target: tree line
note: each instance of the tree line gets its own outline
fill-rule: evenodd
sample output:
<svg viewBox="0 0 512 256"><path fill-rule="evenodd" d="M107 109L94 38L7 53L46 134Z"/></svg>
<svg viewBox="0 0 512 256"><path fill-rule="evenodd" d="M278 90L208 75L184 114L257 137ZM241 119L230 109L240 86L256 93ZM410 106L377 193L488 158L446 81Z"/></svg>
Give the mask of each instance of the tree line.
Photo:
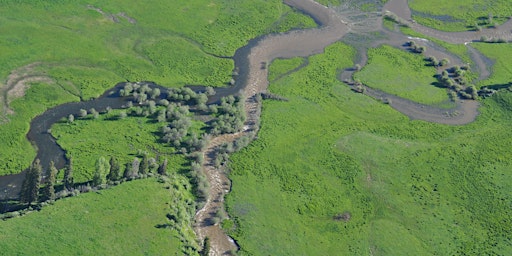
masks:
<svg viewBox="0 0 512 256"><path fill-rule="evenodd" d="M122 182L157 174L162 176L167 175L168 161L166 157L160 165L155 158L151 158L144 152L142 159L136 158L131 162L124 164L124 170L116 157L111 157L109 161L103 156L98 159L96 163L96 169L92 180L85 185L76 187L73 178L73 159L71 156L68 163L64 169L64 173L62 181L62 189L56 194L56 178L59 171L55 168L54 161L50 162L47 172L48 176L43 179L43 169L39 159L36 159L27 172L20 191L20 203L30 206L36 203L47 202L52 202L59 198L65 197L74 193L87 192L95 188L99 189L104 188L108 185L116 185ZM40 182L44 180L44 184Z"/></svg>

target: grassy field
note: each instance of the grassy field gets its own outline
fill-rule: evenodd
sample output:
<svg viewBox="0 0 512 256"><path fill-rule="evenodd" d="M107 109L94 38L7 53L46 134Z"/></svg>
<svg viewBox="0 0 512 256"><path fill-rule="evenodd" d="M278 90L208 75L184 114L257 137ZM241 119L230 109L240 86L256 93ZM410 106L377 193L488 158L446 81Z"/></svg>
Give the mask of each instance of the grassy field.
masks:
<svg viewBox="0 0 512 256"><path fill-rule="evenodd" d="M368 64L359 72L355 73L355 79L358 79L365 84L373 88L421 103L428 104L437 104L448 100L448 96L446 90L436 87L432 84L438 80L434 76L437 70L433 67L427 66L423 55L411 53L385 45L380 47L369 49L368 54Z"/></svg>
<svg viewBox="0 0 512 256"><path fill-rule="evenodd" d="M508 44L495 44L479 43L475 43L471 45L473 46L489 58L494 61L494 65L490 68L492 73L490 77L486 80L479 83L480 86L493 86L508 85L511 81L512 70L510 69L508 60L512 57L512 45Z"/></svg>
<svg viewBox="0 0 512 256"><path fill-rule="evenodd" d="M259 255L277 254L282 255L434 255L475 255L490 254L507 255L512 253L511 235L512 227L511 210L506 200L512 195L510 186L512 162L506 157L512 153L512 144L510 127L512 120L512 94L505 92L482 102L481 114L475 123L465 126L449 126L409 120L388 106L351 91L334 77L339 69L352 66L350 60L354 54L350 48L339 44L328 48L325 54L310 57L310 64L305 68L271 85L270 92L289 98L288 102L265 101L261 130L257 139L247 148L232 156L230 164L234 190L227 196L228 209L236 227L230 231L242 248L242 254ZM338 221L333 218L342 213L351 213L348 221Z"/></svg>
<svg viewBox="0 0 512 256"><path fill-rule="evenodd" d="M176 151L174 147L161 143L159 134L162 126L168 123L160 123L156 122L151 118L129 116L123 119L117 120L118 111L113 111L109 114L100 115L98 119L93 119L90 117L83 119L77 119L72 123L64 122L55 124L52 128L52 133L61 147L67 152L67 155L73 157L74 170L74 177L77 182L84 182L92 179L95 172L95 163L102 156L108 159L113 155L122 163L129 163L136 157L141 158L140 152L148 152L148 157L155 157L158 155L167 156ZM173 154L173 159L169 159L171 163L178 162L178 167L184 160Z"/></svg>
<svg viewBox="0 0 512 256"><path fill-rule="evenodd" d="M76 197L57 201L55 205L43 208L41 212L34 212L22 217L0 222L0 245L3 254L8 255L183 255L179 248L183 246L179 234L176 230L155 227L169 222L165 215L169 212L172 191L164 189L164 184L158 182L153 178L125 183L114 188L93 193L82 194Z"/></svg>
<svg viewBox="0 0 512 256"><path fill-rule="evenodd" d="M306 58L297 57L296 58L284 59L277 59L272 62L275 65L270 65L269 67L269 71L268 80L271 81L278 79L283 76L289 72L291 72L296 69L300 68L302 64L303 65L306 64Z"/></svg>
<svg viewBox="0 0 512 256"><path fill-rule="evenodd" d="M450 31L463 31L475 29L475 26L485 27L496 24L500 24L507 20L512 14L512 6L510 2L506 0L489 1L481 0L466 1L462 0L449 1L437 0L428 1L412 0L408 2L411 9L418 14L413 13L413 17L418 23L441 30ZM488 24L487 20L489 16L493 16L491 24Z"/></svg>
<svg viewBox="0 0 512 256"><path fill-rule="evenodd" d="M0 19L0 41L0 88L5 87L7 77L11 72L24 76L37 75L51 78L54 82L50 84L36 84L27 91L27 96L12 103L12 107L16 114L6 116L8 123L4 122L4 105L0 103L0 139L6 142L0 149L0 174L16 173L28 167L35 153L25 136L30 120L48 108L66 102L97 97L117 83L124 81L154 81L165 86L182 86L186 84L198 84L216 86L224 86L231 78L234 61L219 56L232 56L236 49L246 44L248 40L266 33L284 31L294 28L312 27L317 26L312 19L290 8L278 0L256 2L247 0L233 2L225 0L214 2L208 0L186 1L167 1L159 0L148 3L116 0L107 2L97 1L90 2L76 1L31 2L6 0L1 2ZM39 63L35 67L14 71L33 63Z"/></svg>

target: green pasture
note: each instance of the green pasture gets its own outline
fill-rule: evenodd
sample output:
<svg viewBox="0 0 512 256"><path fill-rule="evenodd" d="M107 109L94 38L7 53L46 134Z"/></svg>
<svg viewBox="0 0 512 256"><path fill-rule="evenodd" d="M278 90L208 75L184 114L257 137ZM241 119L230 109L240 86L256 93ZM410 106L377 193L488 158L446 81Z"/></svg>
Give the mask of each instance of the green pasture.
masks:
<svg viewBox="0 0 512 256"><path fill-rule="evenodd" d="M307 60L305 58L299 57L294 57L296 58L284 59L275 59L269 67L269 71L268 78L269 81L273 81L280 78L288 73L300 68L302 66L300 65L305 65Z"/></svg>
<svg viewBox="0 0 512 256"><path fill-rule="evenodd" d="M434 255L474 255L491 254L506 255L512 253L511 232L511 209L505 198L512 196L510 186L512 162L508 159L512 149L510 125L512 121L512 94L504 92L482 102L481 113L476 122L465 126L450 126L410 120L389 107L363 95L355 93L335 78L341 68L352 67L353 50L342 44L336 44L326 49L326 53L309 57L310 65L270 85L270 92L289 98L288 102L265 100L260 132L256 141L231 157L230 167L233 190L227 197L227 206L235 228L229 231L241 246L243 255ZM335 220L336 215L350 212L349 221ZM275 62L279 71L282 62Z"/></svg>
<svg viewBox="0 0 512 256"><path fill-rule="evenodd" d="M511 81L512 75L512 71L509 66L509 61L512 56L512 44L500 44L478 43L474 43L471 45L481 52L486 56L491 59L494 63L492 67L488 67L492 72L490 77L486 80L479 83L479 85L484 86L494 86L498 88L504 86L506 87Z"/></svg>
<svg viewBox="0 0 512 256"><path fill-rule="evenodd" d="M6 142L0 149L0 174L16 173L28 167L36 153L25 137L31 119L48 108L66 102L96 97L119 82L127 81L154 81L165 86L175 87L190 84L223 86L230 81L234 61L219 56L232 56L236 49L246 44L251 39L266 33L286 31L291 29L317 26L313 20L279 1L230 1L224 0L213 2L208 0L186 1L167 1L159 0L150 2L124 1L63 1L42 2L1 0L0 19L0 88L5 87L8 74L47 76L53 80L52 84L37 84L27 90L27 96L14 101L11 105L16 114L4 116L3 104L0 104L0 139ZM15 71L32 63L38 64L29 70Z"/></svg>
<svg viewBox="0 0 512 256"><path fill-rule="evenodd" d="M176 230L156 227L169 222L165 215L168 213L173 192L164 188L164 184L152 179L138 180L122 184L113 188L79 195L77 197L59 200L52 206L45 207L39 212L34 212L22 217L0 222L0 246L4 255L184 255L179 249L183 244L180 240L179 234Z"/></svg>
<svg viewBox="0 0 512 256"><path fill-rule="evenodd" d="M147 152L149 157L170 157L170 167L174 169L180 167L184 160L179 156L173 154L177 149L160 141L160 137L161 128L167 124L155 122L154 118L137 117L129 116L123 119L118 119L119 111L112 111L111 113L100 115L98 119L93 119L91 115L83 119L76 117L74 122L70 123L66 121L58 123L52 126L52 135L57 139L57 143L67 152L66 154L73 157L73 166L75 182L83 182L91 180L96 170L95 163L101 157L108 159L113 156L117 158L121 164L130 163L137 157L142 160L142 153Z"/></svg>
<svg viewBox="0 0 512 256"><path fill-rule="evenodd" d="M368 50L368 64L364 66L360 72L355 73L354 77L370 87L382 90L382 91L421 103L435 105L447 101L448 97L446 90L437 87L433 85L437 80L434 76L437 72L435 68L427 65L423 55L411 53L388 46L384 45L377 48L372 48Z"/></svg>
<svg viewBox="0 0 512 256"><path fill-rule="evenodd" d="M71 93L63 89L58 84L46 84L38 83L32 85L26 92L25 96L12 102L11 107L15 110L14 114L9 116L10 121L5 123L0 124L0 140L5 141L0 149L0 174L18 173L30 165L36 154L34 149L26 137L29 130L29 123L38 113L42 113L49 107L54 106L71 101L77 101L80 99Z"/></svg>
<svg viewBox="0 0 512 256"><path fill-rule="evenodd" d="M418 0L410 0L408 3L413 12L413 19L426 26L445 31L459 31L474 30L477 25L483 28L496 24L501 24L507 20L512 14L512 4L506 0L489 1L483 0L474 0L470 1L460 0L449 1L437 0L426 1ZM492 15L492 23L488 25L488 17Z"/></svg>

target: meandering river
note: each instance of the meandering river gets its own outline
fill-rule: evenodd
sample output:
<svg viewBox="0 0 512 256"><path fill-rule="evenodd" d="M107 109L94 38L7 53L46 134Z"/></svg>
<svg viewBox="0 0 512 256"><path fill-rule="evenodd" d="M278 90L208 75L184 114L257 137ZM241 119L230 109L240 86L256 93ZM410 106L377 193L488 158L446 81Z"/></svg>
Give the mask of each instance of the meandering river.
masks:
<svg viewBox="0 0 512 256"><path fill-rule="evenodd" d="M216 89L216 96L209 99L210 103L224 96L241 93L245 96L245 109L247 118L245 122L244 131L234 134L214 137L204 151L205 161L203 168L210 184L210 192L205 205L195 216L195 229L200 240L209 237L211 242L211 255L221 255L227 251L237 249L236 244L216 225L209 224L208 218L214 215L223 205L224 195L228 192L230 181L225 173L214 167L211 155L221 143L233 141L237 138L252 132L257 132L261 110L261 103L256 99L258 94L267 90L268 84L268 70L264 67L277 58L305 57L322 52L325 47L341 39L348 33L354 31L352 22L332 9L321 5L311 0L283 0L287 4L310 16L319 24L318 28L291 31L286 33L268 35L252 40L245 46L236 51L234 59L238 74L234 87ZM37 149L37 156L46 167L53 160L58 168L62 168L66 163L65 153L49 132L52 124L71 114L77 115L81 109L95 108L98 112L108 108L122 108L130 98L119 97L119 90L125 83L120 83L100 97L89 101L68 103L52 108L32 120L27 137ZM463 101L452 111L457 111L458 115L445 116L446 109L440 109L416 103L369 88L368 95L375 98L386 97L393 99L391 106L412 118L449 124L463 124L471 122L476 118L478 104L474 101ZM427 35L452 43L463 43L478 40L482 33L486 35L500 35L512 39L512 35L502 35L504 30L485 30L479 34L472 32L442 32L422 26L411 21L410 24L412 28ZM17 197L24 173L0 177L0 199ZM411 19L406 0L391 0L383 7L407 20ZM477 60L477 65L481 66L485 65L485 61ZM502 29L508 29L512 22L507 22ZM478 54L472 48L472 54L478 58ZM191 87L196 90L202 90L202 87ZM349 77L351 72L341 75ZM150 86L159 86L150 82ZM366 63L364 57L362 63Z"/></svg>

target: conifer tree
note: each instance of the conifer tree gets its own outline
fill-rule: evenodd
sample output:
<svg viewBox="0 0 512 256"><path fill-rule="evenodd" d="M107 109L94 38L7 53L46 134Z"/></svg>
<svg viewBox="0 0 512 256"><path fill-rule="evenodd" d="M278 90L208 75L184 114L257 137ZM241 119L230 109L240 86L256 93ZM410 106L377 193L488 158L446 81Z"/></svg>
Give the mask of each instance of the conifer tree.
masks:
<svg viewBox="0 0 512 256"><path fill-rule="evenodd" d="M119 180L120 176L120 167L119 163L115 157L111 157L110 162L109 160L110 166L110 171L107 177L107 179L111 181L115 181Z"/></svg>
<svg viewBox="0 0 512 256"><path fill-rule="evenodd" d="M144 152L142 161L140 162L139 169L139 173L142 174L147 174L149 170L149 163L148 154Z"/></svg>
<svg viewBox="0 0 512 256"><path fill-rule="evenodd" d="M56 179L56 174L57 176L58 171L55 166L53 161L51 161L48 173L48 177L46 178L45 185L43 193L44 200L51 201L55 200L55 189L54 187Z"/></svg>
<svg viewBox="0 0 512 256"><path fill-rule="evenodd" d="M29 169L26 175L25 179L23 183L20 198L21 203L27 203L27 205L30 205L38 200L40 183L42 171L42 168L39 159L36 159Z"/></svg>
<svg viewBox="0 0 512 256"><path fill-rule="evenodd" d="M168 161L166 157L161 165L160 163L160 165L158 169L158 173L161 175L166 175L167 173L167 169Z"/></svg>
<svg viewBox="0 0 512 256"><path fill-rule="evenodd" d="M69 162L65 169L63 183L64 181L64 186L67 190L71 190L73 187L74 186L73 171L72 157L70 157L69 160Z"/></svg>

